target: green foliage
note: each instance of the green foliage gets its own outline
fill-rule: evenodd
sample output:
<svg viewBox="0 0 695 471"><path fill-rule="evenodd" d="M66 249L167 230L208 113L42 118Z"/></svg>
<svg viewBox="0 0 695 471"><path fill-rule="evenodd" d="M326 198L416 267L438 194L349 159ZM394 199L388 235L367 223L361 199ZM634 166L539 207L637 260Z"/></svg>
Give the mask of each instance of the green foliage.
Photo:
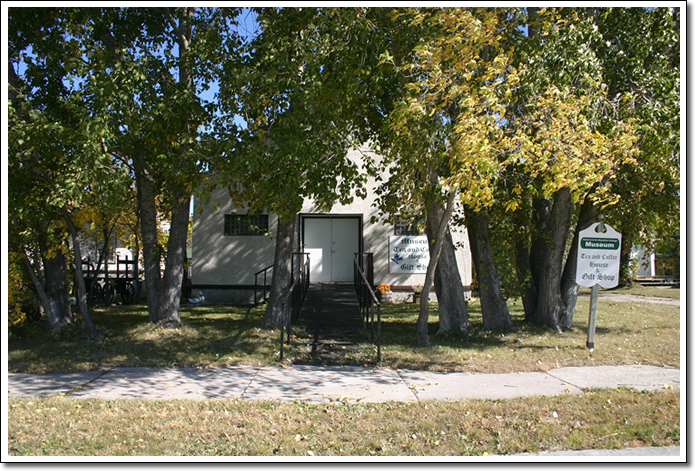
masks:
<svg viewBox="0 0 695 471"><path fill-rule="evenodd" d="M349 72L357 58L359 39L350 35L351 10L309 8L289 9L263 8L258 13L259 35L244 44L244 54L228 56L221 68L219 101L223 115L216 123L218 149L210 165L216 177L213 185L228 187L238 207L248 203L251 212L272 211L287 221L300 210L305 199L311 197L319 208L329 209L336 200L346 204L356 195L364 194L361 189L364 179L355 163L346 158L347 150L355 144L353 121L357 115L352 112L357 78ZM243 117L246 126L237 126L232 122L238 116Z"/></svg>
<svg viewBox="0 0 695 471"><path fill-rule="evenodd" d="M50 210L60 209L82 228L93 223L109 226L128 209L127 201L133 199L135 166L140 163L140 177L152 182L151 213L169 219L174 209L183 206L200 182L204 149L201 130L211 117L196 94L196 87L207 88L215 65L210 59L217 54L221 23L238 12L234 9L201 10L191 9L97 8L89 9L12 9L10 18L12 43L10 47L12 64L22 70L21 77L11 72L13 117L10 124L14 162L10 165L25 188L41 181L43 204ZM31 215L31 201L22 201L14 214L19 230L32 234L24 215ZM173 271L179 265L170 259L167 265ZM38 215L39 224L54 219ZM23 185L14 187L20 199ZM37 15L38 21L31 23L31 14ZM156 233L156 221L151 225Z"/></svg>
<svg viewBox="0 0 695 471"><path fill-rule="evenodd" d="M520 40L512 62L520 69L519 86L515 90L506 115L509 121L506 131L508 142L508 151L517 155L515 171L509 188L510 194L505 209L514 211L519 205L514 199L529 192L536 197L549 198L561 188L569 188L575 202L581 201L594 184L613 177L619 165L634 162L636 133L629 120L615 119L615 111L625 104L606 94L607 85L601 79L601 65L593 46L601 38L590 18L583 17L578 9L542 9L528 17L529 37ZM596 199L611 201L602 185Z"/></svg>
<svg viewBox="0 0 695 471"><path fill-rule="evenodd" d="M600 207L608 223L622 232L625 245L640 244L650 247L655 239L674 232L679 226L680 172L680 113L678 12L667 8L595 8L567 9L539 9L528 17L530 37L518 38L515 58L521 77L515 105L507 115L510 132L518 124L525 126L532 141L519 140L519 151L528 151L526 156L507 171L496 190L500 204L495 206L492 221L495 242L501 248L496 252L499 264L510 268L499 271L508 278L504 282L511 294L516 292L514 263L515 241L520 237L529 242L536 232L531 201L533 197L547 197L564 184L573 189L575 203L587 198ZM555 94L567 98L560 101L550 99L543 87ZM556 109L551 120L547 111ZM578 211L575 205L574 226Z"/></svg>
<svg viewBox="0 0 695 471"><path fill-rule="evenodd" d="M406 77L403 94L394 104L394 108L388 118L389 127L380 148L387 156L386 165L392 173L389 190L402 194L407 191L437 193L441 191L422 184L428 181L432 171L437 172L442 186L451 188L460 187L462 202L476 206L488 204L491 198L492 181L503 163L499 161L500 150L496 143L500 131L498 123L505 113L500 97L505 95L501 89L516 81L515 71L507 69L508 59L498 43L500 25L495 11L483 9L449 9L439 10L403 10L402 15L414 25L423 25L422 40L413 50L410 56L399 65L391 57L390 62L395 72ZM399 191L393 183L397 180L406 181L413 180L409 187Z"/></svg>
<svg viewBox="0 0 695 471"><path fill-rule="evenodd" d="M621 198L606 214L607 220L628 235L633 243L651 246L656 239L670 235L679 230L680 220L680 117L681 111L680 66L680 9L668 8L643 9L639 8L613 8L599 10L597 21L603 40L596 49L603 66L604 81L609 85L609 93L628 103L620 109L620 119L634 121L639 137L637 144L640 151L635 161L625 163L610 184L610 190Z"/></svg>

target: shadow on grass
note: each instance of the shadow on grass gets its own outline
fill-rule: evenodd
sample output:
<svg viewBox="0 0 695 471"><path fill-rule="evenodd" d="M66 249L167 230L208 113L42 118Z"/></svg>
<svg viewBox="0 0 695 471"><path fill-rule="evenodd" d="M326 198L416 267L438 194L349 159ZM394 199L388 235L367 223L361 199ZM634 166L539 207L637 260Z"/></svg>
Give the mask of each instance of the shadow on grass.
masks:
<svg viewBox="0 0 695 471"><path fill-rule="evenodd" d="M222 306L182 306L180 313L183 325L179 328L166 329L150 323L146 306L92 307L92 317L106 341L90 341L83 322L79 317L74 328L54 334L41 323L31 323L12 329L8 347L8 367L11 372L41 373L52 372L79 372L118 366L149 366L202 367L236 365L277 365L279 360L279 330L262 330L263 308ZM383 366L422 369L457 369L493 368L492 362L499 359L507 362L509 370L523 362L529 370L536 364L585 364L598 361L598 355L606 355L606 360L631 363L643 361L639 351L650 351L651 360L678 365L678 331L679 319L664 308L651 310L636 324L633 311L611 307L603 313L595 334L601 349L590 359L585 352L586 320L575 317L575 328L563 334L557 334L551 329L524 322L521 307L509 306L517 329L514 333L483 330L479 306L469 306L470 339L450 334L437 334L438 326L436 303L431 308L429 327L430 347L419 347L415 339L418 310L416 305L385 305L382 311L382 362ZM376 342L363 332L347 338L354 346L326 346L324 357L311 355L311 331L293 328L293 343L285 352L286 363L307 361L323 364L327 356L344 353L340 364L371 365L376 357Z"/></svg>
<svg viewBox="0 0 695 471"><path fill-rule="evenodd" d="M82 319L77 319L74 327L58 333L50 332L43 323L29 323L13 331L9 339L9 370L15 372L77 372L119 366L206 366L213 364L265 363L272 360L276 335L271 331L261 331L262 313L258 309L221 306L181 307L182 324L181 328L167 329L150 323L146 306L137 306L96 307L92 309L92 318L106 340L97 342L89 339Z"/></svg>

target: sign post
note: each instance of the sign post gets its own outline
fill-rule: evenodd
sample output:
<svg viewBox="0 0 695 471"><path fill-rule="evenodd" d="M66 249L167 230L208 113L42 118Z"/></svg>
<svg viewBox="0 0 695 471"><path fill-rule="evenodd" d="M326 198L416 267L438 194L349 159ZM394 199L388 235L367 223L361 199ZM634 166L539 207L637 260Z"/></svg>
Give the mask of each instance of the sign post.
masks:
<svg viewBox="0 0 695 471"><path fill-rule="evenodd" d="M576 280L578 285L592 288L591 296L587 342L587 348L593 349L595 333L598 296L598 287L612 288L618 285L619 280L620 258L621 234L602 222L603 217L599 216L600 222L594 224L579 233L579 242L578 246Z"/></svg>

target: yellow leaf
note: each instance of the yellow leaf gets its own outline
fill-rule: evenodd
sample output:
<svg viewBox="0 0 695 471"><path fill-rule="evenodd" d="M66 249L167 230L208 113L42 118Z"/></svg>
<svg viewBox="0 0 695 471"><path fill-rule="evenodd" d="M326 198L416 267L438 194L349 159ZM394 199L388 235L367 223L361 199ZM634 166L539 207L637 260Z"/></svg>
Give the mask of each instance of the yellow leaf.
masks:
<svg viewBox="0 0 695 471"><path fill-rule="evenodd" d="M518 205L518 201L514 200L509 200L505 205L505 210L508 211L514 211L517 209Z"/></svg>

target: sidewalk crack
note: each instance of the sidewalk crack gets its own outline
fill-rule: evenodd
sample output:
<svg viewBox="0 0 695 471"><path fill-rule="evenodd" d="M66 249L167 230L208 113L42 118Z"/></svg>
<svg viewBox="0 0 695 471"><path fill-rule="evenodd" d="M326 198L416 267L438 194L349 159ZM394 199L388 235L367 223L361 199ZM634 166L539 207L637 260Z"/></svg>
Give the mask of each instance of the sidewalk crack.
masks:
<svg viewBox="0 0 695 471"><path fill-rule="evenodd" d="M548 372L545 372L545 374L561 382L566 385L575 387L576 388L583 392L585 391L585 388L579 386L564 379L554 375Z"/></svg>
<svg viewBox="0 0 695 471"><path fill-rule="evenodd" d="M107 374L113 371L116 367L111 367L108 369L102 370L102 373L98 376L80 385L77 386L62 394L66 397L84 388L90 384L101 378Z"/></svg>
<svg viewBox="0 0 695 471"><path fill-rule="evenodd" d="M249 388L259 373L261 367L257 367L254 372L254 374L245 387L240 396L240 400L241 399L245 398L245 396Z"/></svg>
<svg viewBox="0 0 695 471"><path fill-rule="evenodd" d="M412 388L406 381L405 378L401 375L399 370L395 369L396 374L397 374L405 386L411 391L415 398L417 402L421 402L421 401L417 393L416 386L412 384Z"/></svg>

